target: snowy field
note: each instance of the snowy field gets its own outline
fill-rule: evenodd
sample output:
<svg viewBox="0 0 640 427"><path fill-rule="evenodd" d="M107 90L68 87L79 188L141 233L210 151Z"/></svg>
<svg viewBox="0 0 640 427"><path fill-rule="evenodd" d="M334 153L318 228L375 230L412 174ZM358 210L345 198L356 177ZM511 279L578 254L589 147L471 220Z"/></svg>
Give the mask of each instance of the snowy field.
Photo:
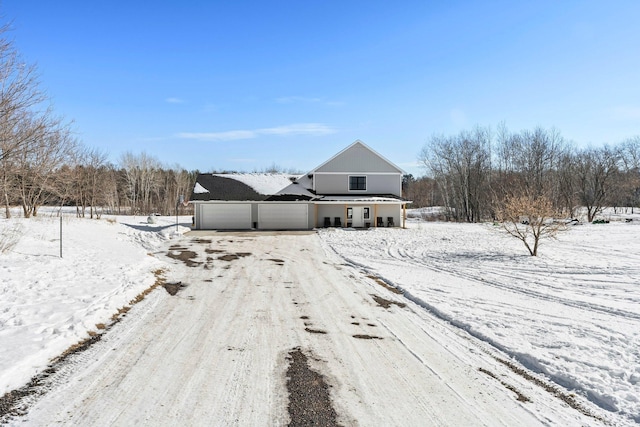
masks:
<svg viewBox="0 0 640 427"><path fill-rule="evenodd" d="M408 222L408 229L381 229L362 231L332 229L322 230L320 234L325 243L345 259L405 291L405 296L423 306L426 310L500 349L530 369L585 397L606 411L614 412L633 422L640 423L640 216L636 215L630 223L612 214L610 224L589 224L573 226L554 241L544 241L538 258L529 256L521 242L503 235L489 224L456 224L436 222Z"/></svg>
<svg viewBox="0 0 640 427"><path fill-rule="evenodd" d="M20 212L15 212L16 218L0 220L0 395L25 384L32 376L46 368L49 360L59 355L70 346L88 337L88 331L98 331L96 325L108 323L109 318L155 281L153 271L163 265L158 259L147 255L176 232L175 218L163 218L163 222L155 225L147 224L147 217L127 217L96 220L75 218L74 212L64 212L62 224L62 258L60 258L60 219L55 212L43 210L40 216L28 219L19 218ZM180 233L189 229L183 225L179 225ZM190 222L190 217L180 221Z"/></svg>

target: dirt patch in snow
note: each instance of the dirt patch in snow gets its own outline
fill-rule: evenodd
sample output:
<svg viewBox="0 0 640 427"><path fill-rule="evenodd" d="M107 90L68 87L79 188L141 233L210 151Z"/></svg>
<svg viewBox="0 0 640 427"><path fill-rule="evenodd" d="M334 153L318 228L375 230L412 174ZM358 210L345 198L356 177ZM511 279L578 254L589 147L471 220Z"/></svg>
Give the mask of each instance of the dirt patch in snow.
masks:
<svg viewBox="0 0 640 427"><path fill-rule="evenodd" d="M251 255L251 253L245 252L237 252L239 253L229 254L223 255L218 257L219 260L227 261L231 261L236 260L242 257L246 257Z"/></svg>
<svg viewBox="0 0 640 427"><path fill-rule="evenodd" d="M511 391L515 393L518 401L523 402L528 402L532 401L513 386L501 380L492 372L481 367L477 369L483 373L493 378L502 384L506 388Z"/></svg>
<svg viewBox="0 0 640 427"><path fill-rule="evenodd" d="M196 238L192 240L194 243L207 244L211 244L212 242L212 240L210 239Z"/></svg>
<svg viewBox="0 0 640 427"><path fill-rule="evenodd" d="M404 294L404 292L395 287L390 285L379 277L372 275L367 275L368 278L371 279L381 286L395 294Z"/></svg>
<svg viewBox="0 0 640 427"><path fill-rule="evenodd" d="M195 267L200 265L203 263L194 261L192 260L197 257L197 253L188 249L179 247L169 247L170 251L167 254L168 257L184 262L187 266L191 267Z"/></svg>
<svg viewBox="0 0 640 427"><path fill-rule="evenodd" d="M179 291L187 286L181 282L176 282L174 283L167 283L163 284L164 289L172 296L175 296Z"/></svg>
<svg viewBox="0 0 640 427"><path fill-rule="evenodd" d="M383 338L381 337L364 334L357 334L352 336L355 338L360 339L366 339L368 340L373 339L377 339L382 340Z"/></svg>
<svg viewBox="0 0 640 427"><path fill-rule="evenodd" d="M390 308L390 306L395 304L396 305L401 308L403 308L407 305L404 303L388 300L379 296L375 295L371 295L376 303L380 306L386 309Z"/></svg>
<svg viewBox="0 0 640 427"><path fill-rule="evenodd" d="M212 249L208 248L204 250L206 251L205 252L209 254L218 253L222 253L226 251L219 249Z"/></svg>
<svg viewBox="0 0 640 427"><path fill-rule="evenodd" d="M555 386L547 383L538 378L511 362L495 356L492 356L495 360L505 365L515 373L537 385L558 398L573 408L585 415L602 422L606 422L603 418L593 413L578 402L576 398L572 395L565 393Z"/></svg>
<svg viewBox="0 0 640 427"><path fill-rule="evenodd" d="M289 398L288 411L290 418L289 426L339 426L337 415L330 398L329 387L323 376L309 367L307 356L298 348L294 348L288 354L287 359L290 363L286 373Z"/></svg>

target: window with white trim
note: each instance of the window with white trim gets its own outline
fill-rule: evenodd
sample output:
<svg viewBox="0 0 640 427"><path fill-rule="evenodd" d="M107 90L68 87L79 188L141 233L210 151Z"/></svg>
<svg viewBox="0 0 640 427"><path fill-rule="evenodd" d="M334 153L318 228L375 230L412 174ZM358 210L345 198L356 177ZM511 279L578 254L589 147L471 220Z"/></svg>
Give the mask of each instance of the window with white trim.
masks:
<svg viewBox="0 0 640 427"><path fill-rule="evenodd" d="M349 176L349 191L365 191L366 189L366 176Z"/></svg>

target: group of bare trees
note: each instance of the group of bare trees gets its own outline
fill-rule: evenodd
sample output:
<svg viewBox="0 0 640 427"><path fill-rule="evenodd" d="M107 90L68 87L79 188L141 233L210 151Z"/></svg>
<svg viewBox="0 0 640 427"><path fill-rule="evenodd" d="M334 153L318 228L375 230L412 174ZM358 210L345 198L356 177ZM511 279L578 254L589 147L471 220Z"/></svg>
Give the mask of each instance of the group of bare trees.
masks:
<svg viewBox="0 0 640 427"><path fill-rule="evenodd" d="M9 206L23 205L24 217L37 216L38 208L44 205L67 206L75 206L78 217L99 218L103 213L118 214L148 215L152 213L157 213L165 215L174 214L181 195L188 201L198 172L185 170L176 166L171 168L163 166L158 160L145 153L137 154L127 153L122 156L118 165L107 162L107 154L98 150L77 146L68 159L57 168L49 169L46 174L20 173L9 179L10 185L5 186L5 216L10 218L11 212ZM188 214L192 211L191 207L180 206L180 214ZM23 194L22 188L38 193L36 197ZM30 179L30 185L22 185L25 179Z"/></svg>
<svg viewBox="0 0 640 427"><path fill-rule="evenodd" d="M24 217L36 216L39 207L48 204L77 206L78 215L94 217L106 210L116 213L174 213L179 195L188 198L197 173L187 171L178 167L167 168L154 158L144 153L137 155L129 153L122 156L117 166L107 162L107 154L99 150L87 148L77 141L72 132L70 124L54 114L48 98L39 87L35 67L24 62L7 36L7 26L0 28L0 190L5 217L11 217L11 206L21 206Z"/></svg>
<svg viewBox="0 0 640 427"><path fill-rule="evenodd" d="M35 67L24 62L13 46L12 42L5 37L7 26L0 28L0 189L7 214L12 200L17 194L26 217L36 214L38 206L42 203L51 180L50 172L63 165L71 154L76 143L71 134L69 124L64 122L62 118L55 116L46 96L39 88Z"/></svg>
<svg viewBox="0 0 640 427"><path fill-rule="evenodd" d="M587 221L591 222L607 207L640 207L640 137L631 138L614 147L604 146L597 148L576 148L565 140L557 130L539 128L512 133L504 126L500 126L495 136L486 127L448 137L434 135L424 147L419 157L428 172L428 176L419 180L406 178L408 197L424 195L415 189L430 189L430 201L445 207L447 218L456 221L477 222L483 220L494 220L510 235L522 241L531 255L536 256L541 238L554 237L565 225L563 218L576 218L579 209L584 209ZM418 206L426 201L420 197Z"/></svg>
<svg viewBox="0 0 640 427"><path fill-rule="evenodd" d="M126 153L121 156L120 163L120 174L122 174L124 190L120 192L125 195L131 213L135 214L156 212L165 214L172 213L181 197L188 200L195 182L198 171L187 171L178 167L166 170L157 159L145 153L137 155ZM121 204L116 209L121 210Z"/></svg>
<svg viewBox="0 0 640 427"><path fill-rule="evenodd" d="M639 207L640 201L640 137L631 138L614 147L604 146L597 148L577 148L565 140L557 130L539 128L517 132L511 132L501 125L495 134L486 128L477 128L470 132L465 131L453 136L434 136L427 142L418 158L429 174L421 180L428 184L432 192L431 199L446 207L451 220L473 222L496 218L504 209L505 203L516 197L528 196L531 200L543 198L547 199L556 216L574 218L577 214L577 208L586 208L586 220L591 221L607 206ZM417 186L417 179L408 188Z"/></svg>

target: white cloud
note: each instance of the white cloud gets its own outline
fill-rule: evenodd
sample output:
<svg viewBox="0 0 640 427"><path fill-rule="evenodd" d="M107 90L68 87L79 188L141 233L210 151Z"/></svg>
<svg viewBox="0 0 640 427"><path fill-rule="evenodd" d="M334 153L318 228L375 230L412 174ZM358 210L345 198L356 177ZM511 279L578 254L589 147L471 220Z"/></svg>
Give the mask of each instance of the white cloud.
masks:
<svg viewBox="0 0 640 427"><path fill-rule="evenodd" d="M167 98L164 100L168 103L177 104L181 104L185 102L185 101L179 98L171 97Z"/></svg>
<svg viewBox="0 0 640 427"><path fill-rule="evenodd" d="M325 99L316 97L289 96L281 97L275 99L276 102L280 104L306 103L319 103L328 106L340 106L344 105L344 102L338 101L326 101Z"/></svg>
<svg viewBox="0 0 640 427"><path fill-rule="evenodd" d="M319 98L308 97L294 96L285 96L287 97L282 97L276 98L276 102L278 103L287 104L299 102L314 103L320 102L322 100Z"/></svg>
<svg viewBox="0 0 640 427"><path fill-rule="evenodd" d="M325 135L335 133L335 130L323 124L317 123L303 123L301 124L294 124L269 128L259 129L255 132L262 134L279 135L299 135L303 134L312 135Z"/></svg>
<svg viewBox="0 0 640 427"><path fill-rule="evenodd" d="M225 141L257 138L259 135L276 135L280 136L299 135L310 135L314 136L331 134L336 132L335 129L320 123L303 123L299 124L286 125L269 128L264 128L252 130L236 130L221 132L198 133L188 132L179 133L175 135L177 138L198 140L203 141Z"/></svg>
<svg viewBox="0 0 640 427"><path fill-rule="evenodd" d="M205 141L225 141L245 139L250 139L254 138L258 135L255 131L243 130L235 130L233 131L220 132L198 133L193 133L185 132L176 134L175 136L182 139L191 139Z"/></svg>

